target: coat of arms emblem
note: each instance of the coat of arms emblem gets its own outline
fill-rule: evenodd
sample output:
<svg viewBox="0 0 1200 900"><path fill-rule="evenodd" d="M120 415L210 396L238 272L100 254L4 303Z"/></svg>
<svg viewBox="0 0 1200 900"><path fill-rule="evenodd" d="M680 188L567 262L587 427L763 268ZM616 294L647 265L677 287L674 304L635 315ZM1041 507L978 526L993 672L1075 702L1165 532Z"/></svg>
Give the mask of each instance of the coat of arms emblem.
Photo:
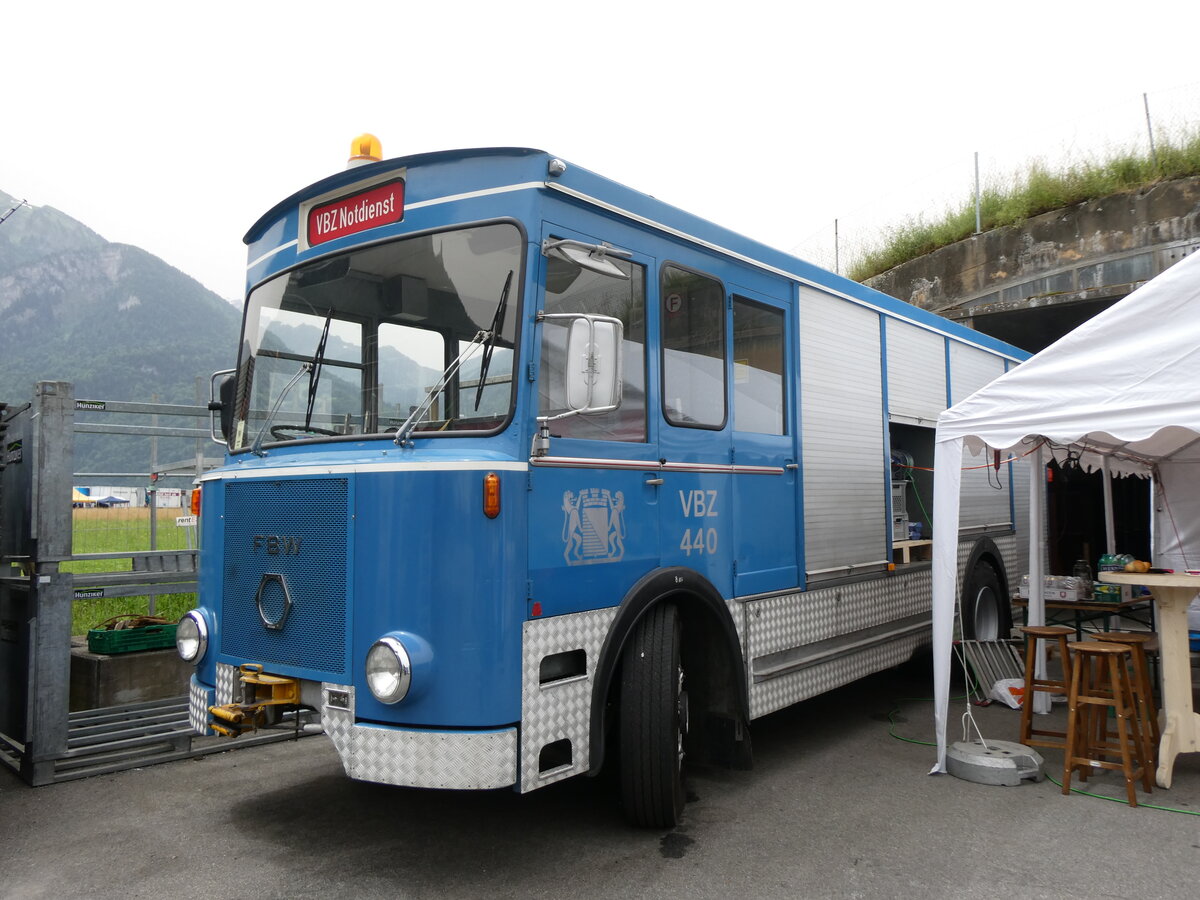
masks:
<svg viewBox="0 0 1200 900"><path fill-rule="evenodd" d="M577 495L571 491L564 491L562 508L564 512L562 535L564 543L564 559L569 566L619 561L623 557L625 533L624 513L625 505L623 492L597 488L583 489Z"/></svg>

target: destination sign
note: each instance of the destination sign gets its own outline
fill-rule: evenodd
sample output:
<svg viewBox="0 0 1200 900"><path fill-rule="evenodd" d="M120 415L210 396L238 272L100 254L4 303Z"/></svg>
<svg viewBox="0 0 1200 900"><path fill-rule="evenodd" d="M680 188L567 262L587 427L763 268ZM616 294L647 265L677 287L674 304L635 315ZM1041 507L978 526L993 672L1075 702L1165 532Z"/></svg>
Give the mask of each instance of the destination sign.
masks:
<svg viewBox="0 0 1200 900"><path fill-rule="evenodd" d="M316 245L384 225L396 223L403 219L404 207L404 180L397 179L361 192L313 208L308 212L307 229L307 239L310 246Z"/></svg>

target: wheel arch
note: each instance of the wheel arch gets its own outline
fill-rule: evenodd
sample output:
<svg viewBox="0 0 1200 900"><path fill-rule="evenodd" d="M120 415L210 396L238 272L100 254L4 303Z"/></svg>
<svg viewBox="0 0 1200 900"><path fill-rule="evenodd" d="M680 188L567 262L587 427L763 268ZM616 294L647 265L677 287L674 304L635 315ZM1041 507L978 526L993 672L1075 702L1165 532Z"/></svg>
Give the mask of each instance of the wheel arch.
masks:
<svg viewBox="0 0 1200 900"><path fill-rule="evenodd" d="M1009 589L1007 571L1003 555L996 544L988 537L981 537L975 542L962 573L962 592L966 590L969 574L978 562L983 561L989 563L997 575L1002 593L1006 597L1011 596Z"/></svg>
<svg viewBox="0 0 1200 900"><path fill-rule="evenodd" d="M964 619L975 614L973 592L974 584L973 573L980 564L987 565L996 576L999 592L997 600L997 612L999 616L998 628L1002 637L1012 626L1014 621L1007 570L1003 554L993 540L987 537L980 537L974 544L962 571L959 606Z"/></svg>
<svg viewBox="0 0 1200 900"><path fill-rule="evenodd" d="M660 603L674 602L683 627L683 658L689 681L689 694L693 707L693 722L704 722L700 734L691 736L711 759L733 765L749 766L749 700L744 661L737 631L725 601L718 590L699 573L684 567L670 567L653 570L638 581L623 598L599 653L593 682L590 727L590 775L598 775L605 761L611 701L618 695L621 658L631 634L648 611ZM702 720L694 714L704 712Z"/></svg>

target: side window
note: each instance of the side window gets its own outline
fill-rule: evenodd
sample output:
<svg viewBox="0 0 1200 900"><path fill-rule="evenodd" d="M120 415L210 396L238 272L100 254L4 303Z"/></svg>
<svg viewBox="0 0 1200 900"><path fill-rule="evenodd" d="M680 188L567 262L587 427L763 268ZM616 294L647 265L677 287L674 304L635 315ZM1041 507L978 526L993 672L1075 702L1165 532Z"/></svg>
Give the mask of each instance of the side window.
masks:
<svg viewBox="0 0 1200 900"><path fill-rule="evenodd" d="M647 439L645 381L645 268L639 264L615 258L609 260L629 276L621 279L585 270L564 259L547 258L545 313L581 312L615 317L623 322L622 368L623 388L621 406L610 413L571 416L551 422L552 434L565 438L641 442ZM543 321L539 389L539 415L554 415L567 409L565 394L565 354L567 327L552 321Z"/></svg>
<svg viewBox="0 0 1200 900"><path fill-rule="evenodd" d="M759 304L735 295L733 299L733 343L734 379L733 402L734 429L738 431L781 435L785 434L784 347L784 314L781 310Z"/></svg>
<svg viewBox="0 0 1200 900"><path fill-rule="evenodd" d="M726 374L724 328L724 291L720 283L713 278L672 266L665 266L662 272L661 288L663 413L669 423L680 426L721 429L725 420Z"/></svg>

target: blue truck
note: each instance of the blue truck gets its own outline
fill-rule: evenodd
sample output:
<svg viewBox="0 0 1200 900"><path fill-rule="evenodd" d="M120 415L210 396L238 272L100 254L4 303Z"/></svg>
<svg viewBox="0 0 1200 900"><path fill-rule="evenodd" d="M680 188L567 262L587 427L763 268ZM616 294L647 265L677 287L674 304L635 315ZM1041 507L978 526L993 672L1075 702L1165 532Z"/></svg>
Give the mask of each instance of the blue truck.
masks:
<svg viewBox="0 0 1200 900"><path fill-rule="evenodd" d="M352 779L427 788L531 790L616 765L624 807L634 824L668 828L681 816L686 760L749 766L752 720L907 659L929 640L933 436L937 415L1026 357L1022 351L763 245L542 151L514 148L447 151L384 160L373 137L360 138L349 167L282 200L249 230L246 304L237 369L213 375L214 437L228 447L223 465L202 476L200 601L178 627L180 655L196 664L189 694L195 731L236 736L295 706L315 709ZM960 557L965 635L1008 636L1010 586L1023 565L1012 471L981 462L965 471Z"/></svg>

